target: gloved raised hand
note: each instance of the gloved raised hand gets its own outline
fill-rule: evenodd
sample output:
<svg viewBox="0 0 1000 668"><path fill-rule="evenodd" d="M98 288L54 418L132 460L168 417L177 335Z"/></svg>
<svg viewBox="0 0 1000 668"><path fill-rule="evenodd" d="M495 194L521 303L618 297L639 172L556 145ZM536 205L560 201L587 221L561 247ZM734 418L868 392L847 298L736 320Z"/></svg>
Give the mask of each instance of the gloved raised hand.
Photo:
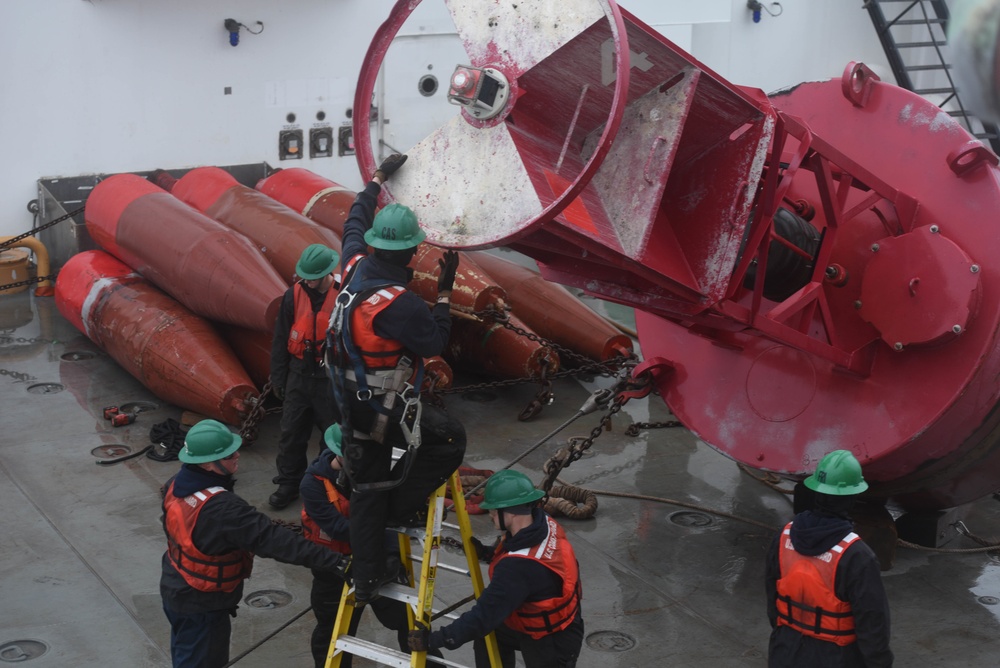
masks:
<svg viewBox="0 0 1000 668"><path fill-rule="evenodd" d="M451 292L454 284L457 268L459 264L459 257L457 252L453 250L449 250L444 252L443 258L438 260L440 271L438 279L438 290L439 294L443 292Z"/></svg>
<svg viewBox="0 0 1000 668"><path fill-rule="evenodd" d="M425 629L417 629L409 631L407 642L409 648L411 652L425 652L429 649L428 645L430 632Z"/></svg>
<svg viewBox="0 0 1000 668"><path fill-rule="evenodd" d="M400 154L396 153L391 155L384 159L377 169L372 178L378 177L383 183L389 179L407 160L407 154Z"/></svg>

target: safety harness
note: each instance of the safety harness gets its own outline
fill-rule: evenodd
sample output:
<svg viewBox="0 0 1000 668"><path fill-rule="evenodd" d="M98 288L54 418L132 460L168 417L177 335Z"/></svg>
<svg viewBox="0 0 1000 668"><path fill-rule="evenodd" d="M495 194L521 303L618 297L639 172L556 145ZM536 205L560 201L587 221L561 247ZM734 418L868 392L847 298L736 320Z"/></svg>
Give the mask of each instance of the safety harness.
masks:
<svg viewBox="0 0 1000 668"><path fill-rule="evenodd" d="M370 434L351 429L346 430L345 439L370 440L380 444L384 442L389 417L396 405L397 397L405 401L399 423L408 446L408 452L401 477L397 480L363 483L351 481L357 491L388 490L399 486L406 478L421 442L420 423L422 408L419 390L423 381L424 366L422 358L413 359L400 351L395 367L369 373L365 363L365 354L357 345L353 326L355 311L359 306L377 295L384 301L383 308L404 291L405 287L383 278L367 278L358 275L365 255L359 255L349 261L345 269L346 281L337 298L330 320L327 336L327 368L331 378L334 396L342 415L349 424L348 380L356 385L355 397L359 401L368 403L377 414ZM349 458L345 467L350 477ZM412 383L407 382L411 375L415 377Z"/></svg>

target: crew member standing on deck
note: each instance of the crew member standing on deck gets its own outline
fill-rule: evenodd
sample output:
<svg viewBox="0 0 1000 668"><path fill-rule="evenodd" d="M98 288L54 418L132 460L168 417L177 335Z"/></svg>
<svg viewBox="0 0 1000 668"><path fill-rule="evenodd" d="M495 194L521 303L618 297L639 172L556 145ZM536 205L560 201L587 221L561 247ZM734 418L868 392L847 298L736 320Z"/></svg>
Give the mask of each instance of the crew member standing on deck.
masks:
<svg viewBox="0 0 1000 668"><path fill-rule="evenodd" d="M283 402L280 426L281 432L276 460L277 474L273 481L279 487L269 498L270 507L282 510L298 497L299 485L308 463L307 454L308 444L314 425L323 433L331 424L340 421L326 372L322 364L327 327L336 296L334 271L339 261L337 252L321 244L312 244L303 251L295 269L300 280L286 291L276 322L272 346L270 378L275 395Z"/></svg>
<svg viewBox="0 0 1000 668"><path fill-rule="evenodd" d="M427 497L457 469L465 453L466 436L463 424L436 407L419 403L424 358L441 354L450 337L450 297L458 264L458 253L448 250L440 262L437 303L431 308L406 286L413 276L408 266L424 236L413 211L399 203L390 204L374 215L381 184L405 163L406 156L395 154L385 159L353 204L343 232L344 282L330 326L331 354L328 362L344 425L343 452L352 484L350 542L353 549L355 596L363 604L375 598L379 586L394 574L385 571L384 529L390 524L421 524L427 508ZM393 467L392 447L408 450Z"/></svg>
<svg viewBox="0 0 1000 668"><path fill-rule="evenodd" d="M163 556L160 586L163 608L171 626L171 652L174 668L220 668L228 664L231 624L243 595L244 580L251 576L254 554L288 563L306 566L345 577L350 562L349 557L319 546L285 528L278 526L232 491L239 462L241 438L216 420L204 420L190 429L178 457L184 463L178 473L165 484L162 521L167 540L167 550Z"/></svg>
<svg viewBox="0 0 1000 668"><path fill-rule="evenodd" d="M772 627L769 648L769 667L774 668L890 668L894 659L890 647L890 621L888 601L881 579L878 558L854 531L849 513L857 495L868 489L860 464L849 450L837 450L826 455L804 485L815 492L815 509L797 514L772 543L767 559L766 586L768 616Z"/></svg>
<svg viewBox="0 0 1000 668"><path fill-rule="evenodd" d="M520 472L503 469L489 478L480 508L488 510L496 527L505 533L491 556L489 571L490 582L473 607L452 623L436 631L418 630L410 632L410 650L425 651L440 648L455 649L474 639L477 668L489 668L491 664L483 637L495 630L503 668L515 667L515 652L520 651L526 668L575 668L582 645L584 630L581 608L582 590L575 553L561 526L545 513L538 502L546 493L535 488L528 477Z"/></svg>

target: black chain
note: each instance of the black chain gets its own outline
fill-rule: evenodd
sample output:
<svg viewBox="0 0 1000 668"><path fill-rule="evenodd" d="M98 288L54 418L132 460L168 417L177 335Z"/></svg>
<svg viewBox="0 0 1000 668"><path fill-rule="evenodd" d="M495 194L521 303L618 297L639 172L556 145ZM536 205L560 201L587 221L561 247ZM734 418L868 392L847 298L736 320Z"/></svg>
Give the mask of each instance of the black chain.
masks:
<svg viewBox="0 0 1000 668"><path fill-rule="evenodd" d="M30 285L44 281L56 279L57 275L52 273L51 275L36 277L13 283L2 285L0 285L0 291Z"/></svg>
<svg viewBox="0 0 1000 668"><path fill-rule="evenodd" d="M37 343L58 344L59 340L50 339L39 337L28 338L24 337L13 337L4 335L0 335L0 344L27 343Z"/></svg>
<svg viewBox="0 0 1000 668"><path fill-rule="evenodd" d="M10 247L23 239L34 235L46 229L73 217L74 216L85 211L85 207L81 207L75 210L49 222L22 234L11 238L0 243L0 249Z"/></svg>
<svg viewBox="0 0 1000 668"><path fill-rule="evenodd" d="M0 376L8 376L12 378L18 382L33 381L38 379L28 374L9 370L5 369L0 369Z"/></svg>
<svg viewBox="0 0 1000 668"><path fill-rule="evenodd" d="M618 412L629 399L617 392L607 411L598 424L591 430L590 435L584 438L571 439L568 447L561 449L543 465L543 472L546 474L541 486L542 491L549 492L562 470L581 458L583 454L606 429L610 429L611 418Z"/></svg>
<svg viewBox="0 0 1000 668"><path fill-rule="evenodd" d="M683 426L681 422L674 420L672 421L648 422L640 422L634 423L628 426L625 431L626 435L631 437L638 436L641 430L649 429L668 428L675 428Z"/></svg>
<svg viewBox="0 0 1000 668"><path fill-rule="evenodd" d="M270 394L272 387L270 379L267 380L254 406L249 413L244 421L239 433L246 445L252 445L256 440L259 434L259 424L262 420L267 412L264 406L264 400Z"/></svg>
<svg viewBox="0 0 1000 668"><path fill-rule="evenodd" d="M560 358L567 359L572 359L583 364L592 364L592 360L586 356L558 344L550 340L545 339L532 332L511 323L507 311L498 311L492 304L491 305L482 311L476 312L472 314L488 322L496 322L519 335L556 351Z"/></svg>

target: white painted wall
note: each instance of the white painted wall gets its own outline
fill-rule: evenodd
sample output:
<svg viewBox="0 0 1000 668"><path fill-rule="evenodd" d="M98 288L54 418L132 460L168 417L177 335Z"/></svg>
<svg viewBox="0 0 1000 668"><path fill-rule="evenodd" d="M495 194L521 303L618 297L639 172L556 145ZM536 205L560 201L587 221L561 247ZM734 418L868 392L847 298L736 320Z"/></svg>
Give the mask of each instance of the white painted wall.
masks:
<svg viewBox="0 0 1000 668"><path fill-rule="evenodd" d="M0 147L0 235L18 234L32 225L25 205L37 196L37 179L61 176L264 162L277 166L303 166L352 188L362 184L354 157L279 162L277 152L278 131L292 125L308 131L322 110L327 125L345 125L362 59L372 35L395 3L383 0L0 0ZM732 82L771 90L807 79L838 76L849 59L882 63L880 47L860 0L785 0L783 15L753 24L744 0L624 0L622 5L649 22ZM444 91L429 99L414 94L420 74L434 72L444 88L454 63L444 54L411 48L400 47L398 82L387 87L386 114L402 105L425 105L427 113L455 113L444 103ZM448 32L441 0L426 0L403 31L408 34ZM259 36L242 31L239 46L231 47L222 21L231 17L256 30L256 20L265 24ZM435 50L445 36L425 40Z"/></svg>
<svg viewBox="0 0 1000 668"><path fill-rule="evenodd" d="M732 8L732 21L725 23L714 22L694 25L691 52L706 65L733 83L759 88L769 93L805 81L824 80L841 76L847 64L852 60L866 63L884 80L895 82L882 48L862 0L785 0L781 1L782 13L775 18L764 13L759 23L754 23L745 0L729 0Z"/></svg>

